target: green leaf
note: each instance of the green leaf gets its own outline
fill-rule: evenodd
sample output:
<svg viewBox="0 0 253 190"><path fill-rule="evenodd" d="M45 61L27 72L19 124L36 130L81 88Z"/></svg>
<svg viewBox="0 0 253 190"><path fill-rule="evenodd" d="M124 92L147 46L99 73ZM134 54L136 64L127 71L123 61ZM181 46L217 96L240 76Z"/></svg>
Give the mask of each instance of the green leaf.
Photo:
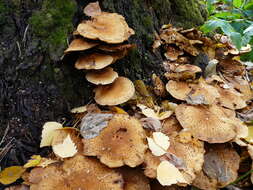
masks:
<svg viewBox="0 0 253 190"><path fill-rule="evenodd" d="M207 5L206 3L207 6L208 14L211 15L215 9L214 3L213 5L214 0L207 0Z"/></svg>
<svg viewBox="0 0 253 190"><path fill-rule="evenodd" d="M229 36L231 39L233 43L236 47L239 51L240 50L242 46L242 35L240 33L236 32L231 32Z"/></svg>
<svg viewBox="0 0 253 190"><path fill-rule="evenodd" d="M214 17L225 19L238 19L242 17L242 14L236 13L226 11L222 11L220 12L219 12L213 15L216 16Z"/></svg>
<svg viewBox="0 0 253 190"><path fill-rule="evenodd" d="M248 10L253 9L253 2L248 2L248 3L244 5L243 9Z"/></svg>
<svg viewBox="0 0 253 190"><path fill-rule="evenodd" d="M241 6L243 2L242 0L233 0L233 6L238 8L241 7Z"/></svg>
<svg viewBox="0 0 253 190"><path fill-rule="evenodd" d="M223 32L227 35L228 35L232 32L235 32L233 28L227 21L219 19L215 19L217 20L210 20L205 23L200 29L205 33L209 33L217 29L217 28L221 28Z"/></svg>

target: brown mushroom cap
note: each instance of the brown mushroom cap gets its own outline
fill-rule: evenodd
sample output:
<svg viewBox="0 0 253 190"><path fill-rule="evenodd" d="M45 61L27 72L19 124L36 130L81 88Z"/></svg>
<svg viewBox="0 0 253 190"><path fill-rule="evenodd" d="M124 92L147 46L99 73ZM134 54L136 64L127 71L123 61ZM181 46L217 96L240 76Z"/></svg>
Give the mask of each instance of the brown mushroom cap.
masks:
<svg viewBox="0 0 253 190"><path fill-rule="evenodd" d="M102 44L98 46L97 49L99 49L105 52L116 52L128 50L135 47L137 45L131 44Z"/></svg>
<svg viewBox="0 0 253 190"><path fill-rule="evenodd" d="M93 69L100 69L104 68L109 65L113 63L114 61L114 60L113 56L109 55L107 55L99 53L94 53L92 54L80 57L76 62L75 64L75 68L80 69L88 69L86 70Z"/></svg>
<svg viewBox="0 0 253 190"><path fill-rule="evenodd" d="M81 38L76 38L78 39L75 39L71 42L69 46L64 52L64 53L68 53L74 51L81 51L89 49L99 44L96 42L88 41Z"/></svg>
<svg viewBox="0 0 253 190"><path fill-rule="evenodd" d="M68 175L66 177L69 182L71 189L82 189L107 190L111 189L116 190L123 190L123 180L122 175L114 170L109 168L105 166L95 159L85 157L82 155L78 155L66 161L65 161L62 167L64 172Z"/></svg>
<svg viewBox="0 0 253 190"><path fill-rule="evenodd" d="M77 155L74 157L64 161L64 163L51 165L45 168L39 173L36 174L41 176L35 180L37 181L32 180L31 190L62 190L85 189L95 189L106 190L110 189L117 190L123 190L123 179L121 175L117 172L105 166L95 159L85 157L82 155ZM38 169L36 168L31 171Z"/></svg>
<svg viewBox="0 0 253 190"><path fill-rule="evenodd" d="M112 70L114 69L110 67L108 67L101 70L95 71L91 71L86 74L86 79L90 82L97 85L103 85L110 84L114 82L117 77L118 79L118 73Z"/></svg>
<svg viewBox="0 0 253 190"><path fill-rule="evenodd" d="M168 45L167 50L164 54L167 59L171 61L175 61L177 60L179 55L183 55L185 53L181 50L179 50L171 46L169 46Z"/></svg>
<svg viewBox="0 0 253 190"><path fill-rule="evenodd" d="M136 119L125 114L116 114L109 122L108 126L101 131L99 136L91 139L83 139L84 149L84 155L91 156L97 156L101 162L110 167L119 167L125 165L132 167L136 167L136 166L141 164L144 160L144 154L148 146L144 143L145 141L145 132L141 125L141 123Z"/></svg>
<svg viewBox="0 0 253 190"><path fill-rule="evenodd" d="M134 84L128 79L124 77L118 77L112 84L104 86L98 86L95 90L95 100L98 104L103 105L117 105L126 102L131 98L133 97L135 91Z"/></svg>
<svg viewBox="0 0 253 190"><path fill-rule="evenodd" d="M185 167L182 171L184 178L187 182L189 184L191 184L194 179L195 179L196 175L199 171L201 171L204 161L204 151L205 153L204 147L204 143L194 138L191 138L190 141L186 142L181 140L180 133L178 134L174 133L170 138L171 145L168 151L173 153L184 162Z"/></svg>
<svg viewBox="0 0 253 190"><path fill-rule="evenodd" d="M189 83L183 82L182 82L170 80L166 85L166 90L175 98L181 100L185 100L186 96L191 92L191 87L187 84Z"/></svg>
<svg viewBox="0 0 253 190"><path fill-rule="evenodd" d="M213 105L209 107L205 106L193 106L184 104L180 104L182 105L177 106L175 112L178 120L184 129L189 129L193 136L201 140L206 141L210 143L222 143L227 142L233 139L236 135L236 129L234 125L230 123L223 120L223 118L228 118L224 112L219 106Z"/></svg>
<svg viewBox="0 0 253 190"><path fill-rule="evenodd" d="M140 168L133 168L135 169L130 168L122 167L124 168L120 168L116 171L118 171L123 175L124 183L124 190L150 190L150 187L148 178L145 176Z"/></svg>
<svg viewBox="0 0 253 190"><path fill-rule="evenodd" d="M92 20L81 23L78 25L77 30L83 37L91 39L98 39L107 43L113 43L113 44L117 43L121 43L129 38L135 32L130 28L129 28L123 16L120 15L116 13L107 13L103 12L102 14L95 16L94 16Z"/></svg>
<svg viewBox="0 0 253 190"><path fill-rule="evenodd" d="M209 151L205 155L205 159L203 167L203 170L197 177L193 184L197 187L203 189L217 189L225 187L236 179L238 175L237 171L239 168L240 161L240 157L236 151L233 148L227 147L223 144L219 145L217 145L209 147ZM205 180L201 181L200 181L201 178Z"/></svg>
<svg viewBox="0 0 253 190"><path fill-rule="evenodd" d="M246 102L243 99L243 95L238 92L237 92L233 89L224 89L220 87L218 89L220 96L218 99L219 103L223 106L230 109L241 109L247 106Z"/></svg>
<svg viewBox="0 0 253 190"><path fill-rule="evenodd" d="M144 161L144 172L145 176L149 177L150 178L156 178L157 176L157 167L159 166L160 162L161 162L160 157L154 156L149 149L145 154Z"/></svg>

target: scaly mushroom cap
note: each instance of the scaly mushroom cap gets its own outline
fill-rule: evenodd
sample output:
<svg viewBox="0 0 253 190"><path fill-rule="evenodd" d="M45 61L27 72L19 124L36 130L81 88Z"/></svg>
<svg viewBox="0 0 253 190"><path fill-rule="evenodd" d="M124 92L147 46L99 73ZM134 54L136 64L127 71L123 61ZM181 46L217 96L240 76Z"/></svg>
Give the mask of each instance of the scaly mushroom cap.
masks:
<svg viewBox="0 0 253 190"><path fill-rule="evenodd" d="M148 178L145 176L140 168L135 168L133 169L124 167L117 170L123 175L124 183L124 190L150 190L150 187Z"/></svg>
<svg viewBox="0 0 253 190"><path fill-rule="evenodd" d="M205 159L202 172L200 172L193 184L197 187L203 189L217 189L225 187L236 179L238 175L237 170L238 172L240 161L240 157L236 151L233 148L227 147L223 144L219 145L217 145L209 147L209 151L205 154ZM204 180L199 180L202 179Z"/></svg>
<svg viewBox="0 0 253 190"><path fill-rule="evenodd" d="M85 157L82 155L78 155L66 161L65 161L63 165L63 171L67 174L66 178L68 179L71 189L88 189L93 190L91 189L107 190L111 189L116 190L123 190L123 179L120 173L116 172L116 171L105 166L95 159Z"/></svg>
<svg viewBox="0 0 253 190"><path fill-rule="evenodd" d="M173 46L169 46L168 45L167 50L164 54L167 59L171 61L175 61L177 60L179 55L183 55L185 53L181 50L179 50L173 47Z"/></svg>
<svg viewBox="0 0 253 190"><path fill-rule="evenodd" d="M227 142L231 140L236 136L236 131L235 133L236 127L229 122L224 121L223 118L228 118L224 112L219 106L213 105L209 107L203 106L193 106L184 104L180 104L182 105L177 106L175 112L178 120L184 129L189 129L193 136L201 140L206 141L210 143L222 143Z"/></svg>
<svg viewBox="0 0 253 190"><path fill-rule="evenodd" d="M99 44L97 42L93 42L89 41L79 38L78 38L76 39L75 39L71 42L69 46L64 52L64 53L68 53L74 51L81 51L89 49Z"/></svg>
<svg viewBox="0 0 253 190"><path fill-rule="evenodd" d="M99 136L91 139L83 139L84 149L84 155L91 156L97 156L102 163L112 168L115 167L120 167L124 165L127 165L131 167L135 167L141 164L144 160L144 156L147 146L145 143L145 132L141 125L141 123L136 119L125 114L116 114L109 122L108 126L101 131Z"/></svg>
<svg viewBox="0 0 253 190"><path fill-rule="evenodd" d="M195 179L196 175L199 171L201 171L204 161L204 151L205 153L204 147L204 143L196 139L192 138L187 142L181 140L180 133L177 135L178 134L173 134L170 138L171 146L170 144L169 153L170 151L174 153L177 157L181 159L184 163L185 168L181 171L184 177L188 184L191 184L194 179Z"/></svg>
<svg viewBox="0 0 253 190"><path fill-rule="evenodd" d="M114 82L117 77L118 79L118 73L112 70L114 69L110 67L108 67L101 70L95 71L91 71L86 74L86 79L90 82L97 85L103 85L110 84Z"/></svg>
<svg viewBox="0 0 253 190"><path fill-rule="evenodd" d="M112 84L104 86L98 86L95 90L95 100L98 104L103 105L116 105L121 104L126 102L131 98L133 97L135 90L134 85L128 78L122 77L118 77Z"/></svg>
<svg viewBox="0 0 253 190"><path fill-rule="evenodd" d="M75 64L75 68L79 69L88 69L86 70L95 69L100 69L104 68L109 65L113 63L114 61L114 57L110 55L107 55L98 53L94 53L92 54L83 56L79 58L78 59Z"/></svg>
<svg viewBox="0 0 253 190"><path fill-rule="evenodd" d="M101 14L93 17L93 19L79 24L77 28L77 30L83 37L91 39L98 39L107 43L111 43L113 44L117 43L121 43L126 40L132 35L134 34L134 33L133 29L129 28L123 16L120 15L116 13L106 13L104 12Z"/></svg>
<svg viewBox="0 0 253 190"><path fill-rule="evenodd" d="M186 100L187 96L195 97L198 96L203 96L205 100L206 104L213 104L220 95L217 89L203 81L200 81L199 84L194 84L183 82L179 82L171 80L167 83L166 88L166 90L175 98L181 100Z"/></svg>
<svg viewBox="0 0 253 190"><path fill-rule="evenodd" d="M243 95L237 92L233 89L224 89L220 87L218 89L220 96L218 99L219 103L223 106L230 109L241 109L247 106L246 102L243 99Z"/></svg>
<svg viewBox="0 0 253 190"><path fill-rule="evenodd" d="M39 173L40 177L34 181L31 186L31 190L52 190L54 189L59 190L88 189L95 189L106 190L110 189L117 190L123 190L123 179L121 175L117 172L105 166L98 161L94 159L85 157L81 155L77 155L74 157L64 161L63 165L52 165L45 168ZM32 171L36 169L35 167Z"/></svg>
<svg viewBox="0 0 253 190"><path fill-rule="evenodd" d="M145 154L144 161L144 172L145 176L149 177L150 178L156 178L157 176L157 167L159 166L160 162L161 162L160 157L154 156L149 149Z"/></svg>

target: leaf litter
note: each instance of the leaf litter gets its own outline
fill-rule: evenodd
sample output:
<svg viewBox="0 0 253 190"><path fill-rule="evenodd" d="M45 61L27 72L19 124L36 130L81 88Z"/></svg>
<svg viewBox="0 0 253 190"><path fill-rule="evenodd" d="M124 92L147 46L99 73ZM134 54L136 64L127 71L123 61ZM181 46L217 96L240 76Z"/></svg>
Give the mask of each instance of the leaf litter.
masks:
<svg viewBox="0 0 253 190"><path fill-rule="evenodd" d="M85 73L87 80L95 84L95 98L96 104L78 107L71 110L71 116L75 117L73 126L68 127L56 122L46 122L43 127L40 147L52 146L52 154L45 158L35 155L23 166L13 166L0 171L0 183L9 184L14 182L21 177L31 190L70 189L99 189L103 190L112 189L118 190L129 189L148 190L158 185L160 189L184 189L189 184L204 190L213 190L225 187L232 188L231 184L240 176L240 161L243 155L241 149L248 147L249 154L252 158L253 131L252 122L252 83L248 80L252 73L251 64L240 61L239 56L250 50L246 47L240 51L230 44L226 36L211 38L205 36L196 29L188 29L176 28L169 24L162 27L153 45L153 51L161 50L165 52L163 65L167 73L152 74L152 85L146 85L141 79L134 82L120 75L110 67L116 62L127 55L128 51L136 45L125 42L135 33L127 24L124 17L116 13L108 13L101 10L97 1L84 8L84 13L92 19L79 23L73 39L65 53L70 54L77 51L86 54L80 54L75 65L76 69L82 69ZM248 185L240 182L240 188Z"/></svg>

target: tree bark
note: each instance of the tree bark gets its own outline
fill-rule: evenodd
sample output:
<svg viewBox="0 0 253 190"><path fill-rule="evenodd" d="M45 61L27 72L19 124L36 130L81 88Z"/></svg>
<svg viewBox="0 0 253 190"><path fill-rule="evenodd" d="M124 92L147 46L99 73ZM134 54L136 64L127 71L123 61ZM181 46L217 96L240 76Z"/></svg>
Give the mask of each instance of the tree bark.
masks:
<svg viewBox="0 0 253 190"><path fill-rule="evenodd" d="M8 165L23 164L31 154L46 152L46 150L37 148L40 141L41 126L44 122L52 120L61 122L68 121L70 108L86 104L93 99L92 90L92 86L86 82L83 73L74 69L73 65L77 55L71 56L61 62L62 50L66 47L65 40L57 39L57 48L52 50L50 42L46 45L46 37L58 32L62 32L61 27L65 25L62 21L62 16L54 23L53 27L48 29L48 35L41 36L35 35L35 21L32 23L30 18L43 9L47 10L46 4L50 0L0 0L0 31L1 35L0 42L0 135L2 137L4 131L8 130L4 142L0 144L0 148L9 147L6 154L0 154L0 160L3 167ZM122 14L126 19L128 23L135 31L136 35L130 38L130 43L134 43L138 46L129 55L115 64L116 69L122 76L127 76L133 80L142 79L148 82L152 72L157 73L158 75L162 73L162 54L158 52L154 54L151 48L155 35L163 24L171 23L177 26L183 26L188 28L202 24L205 19L205 9L195 0L104 0L100 2L104 11L116 12ZM89 1L77 0L76 5L77 9L75 15L72 20L75 27L84 18L82 11L83 7L89 3ZM55 9L63 14L65 12L59 7L50 5L50 10L54 14L53 9ZM40 19L49 22L53 18L49 17ZM65 3L72 0L64 0ZM10 142L11 148L7 143ZM56 31L57 26L59 30Z"/></svg>

